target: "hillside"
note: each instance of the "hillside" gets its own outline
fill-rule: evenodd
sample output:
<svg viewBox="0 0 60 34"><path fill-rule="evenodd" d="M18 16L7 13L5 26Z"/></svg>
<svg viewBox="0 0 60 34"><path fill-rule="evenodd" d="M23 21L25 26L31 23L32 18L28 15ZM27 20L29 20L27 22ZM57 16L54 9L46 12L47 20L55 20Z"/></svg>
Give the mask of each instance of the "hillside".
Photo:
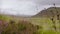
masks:
<svg viewBox="0 0 60 34"><path fill-rule="evenodd" d="M58 7L54 8L56 7L52 7L45 9L41 11L32 17L50 17L54 15L59 14L60 14L60 7ZM58 13L57 12L58 10Z"/></svg>
<svg viewBox="0 0 60 34"><path fill-rule="evenodd" d="M16 19L18 18L16 17L4 15L0 15L0 34L31 34L35 33L38 29L36 28L39 26L31 24L31 22L23 19L23 18Z"/></svg>

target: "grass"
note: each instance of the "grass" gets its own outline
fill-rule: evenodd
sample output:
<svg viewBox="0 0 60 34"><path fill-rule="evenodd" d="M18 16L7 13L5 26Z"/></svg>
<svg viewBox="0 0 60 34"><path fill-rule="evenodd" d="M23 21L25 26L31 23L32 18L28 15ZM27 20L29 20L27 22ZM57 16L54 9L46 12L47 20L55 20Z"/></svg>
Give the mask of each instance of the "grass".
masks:
<svg viewBox="0 0 60 34"><path fill-rule="evenodd" d="M3 28L1 29L0 30L1 31L3 31L0 33L5 34L60 34L60 28L59 21L58 20L54 21L56 22L55 26L56 24L57 30L56 32L53 27L55 27L52 25L54 25L50 19L51 18L40 17L42 18L36 18L38 17L34 18L24 18L26 19L21 18L17 19L18 18L14 18L7 16L2 16L1 14L0 19L0 21L4 21L2 23L2 25L0 25L1 27L0 28Z"/></svg>
<svg viewBox="0 0 60 34"><path fill-rule="evenodd" d="M0 30L1 34L33 34L33 32L37 31L37 26L32 24L28 21L24 20L20 20L20 18L18 21L18 19L6 16L2 16L1 14L0 19Z"/></svg>
<svg viewBox="0 0 60 34"><path fill-rule="evenodd" d="M55 20L55 22L56 32L54 29L54 25L52 21L51 22L50 18L47 18L44 17L40 18L30 18L32 19L28 20L32 22L32 24L37 25L40 27L42 27L42 30L41 28L37 31L39 32L35 34L60 34L59 31L60 33L60 25L58 24L60 24L59 20Z"/></svg>

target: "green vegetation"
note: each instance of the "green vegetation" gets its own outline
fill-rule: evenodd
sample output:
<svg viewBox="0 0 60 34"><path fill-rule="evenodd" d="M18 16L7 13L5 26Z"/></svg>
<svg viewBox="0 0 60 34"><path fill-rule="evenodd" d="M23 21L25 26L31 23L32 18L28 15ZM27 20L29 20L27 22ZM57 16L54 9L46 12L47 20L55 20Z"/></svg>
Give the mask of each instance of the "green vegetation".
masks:
<svg viewBox="0 0 60 34"><path fill-rule="evenodd" d="M31 18L28 20L32 22L32 24L36 25L40 26L39 27L38 31L33 33L34 34L60 34L59 31L60 33L60 25L58 24L60 24L59 20L55 20L55 25L50 18L43 17L39 18L37 17L35 18ZM55 19L55 18L54 17L54 19Z"/></svg>
<svg viewBox="0 0 60 34"><path fill-rule="evenodd" d="M11 18L7 16L0 16L0 30L1 34L34 34L32 33L38 30L37 28L38 27L32 24L28 21L20 20L14 20L14 18ZM16 23L16 21L17 21L17 22Z"/></svg>
<svg viewBox="0 0 60 34"><path fill-rule="evenodd" d="M27 19L27 17L25 21L23 20L14 20L11 16L11 18L7 16L8 17L4 16L1 16L0 19L1 22L2 20L2 25L0 25L2 29L0 29L1 33L2 34L27 34L25 33L32 34L60 34L60 30L59 27L60 29L59 21L58 20L54 21L59 23L56 23L57 27L56 25L57 28L55 32L54 28L54 25L50 19L48 18L43 18L45 17L39 18L35 17L37 18L31 18ZM27 22L27 20L28 20L28 21ZM17 21L17 22L16 23L16 21ZM6 24L5 25L5 23L6 23Z"/></svg>
<svg viewBox="0 0 60 34"><path fill-rule="evenodd" d="M5 16L5 15L0 15L0 32L1 32L1 34L60 34L60 16L59 16L59 12L60 10L58 10L58 12L56 13L56 8L54 9L54 7L52 9L50 8L46 10L49 10L49 12L46 11L44 14L42 10L42 14L41 14L39 12L38 17L31 17L31 18L18 18L19 17ZM41 18L40 15L44 15ZM55 12L52 11L53 9ZM58 9L60 9L59 7ZM50 13L52 13L50 14ZM50 10L51 10L51 11ZM47 13L46 12L47 12ZM54 14L53 14L54 13ZM51 14L52 14L52 15ZM36 16L36 15L35 16Z"/></svg>

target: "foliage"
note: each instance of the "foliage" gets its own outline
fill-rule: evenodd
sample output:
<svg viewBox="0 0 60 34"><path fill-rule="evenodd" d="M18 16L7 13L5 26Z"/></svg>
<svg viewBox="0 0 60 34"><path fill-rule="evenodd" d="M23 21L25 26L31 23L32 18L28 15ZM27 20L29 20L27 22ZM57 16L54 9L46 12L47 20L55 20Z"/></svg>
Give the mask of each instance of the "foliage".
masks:
<svg viewBox="0 0 60 34"><path fill-rule="evenodd" d="M1 20L0 18L1 23L0 21L1 26L0 24L1 27L0 28L3 28L1 29L0 30L1 34L27 34L25 33L31 34L29 33L33 34L34 30L35 32L37 28L36 27L38 26L35 26L29 22L30 21L23 21L25 20L18 21L17 19L17 24L15 20L11 19L10 18L8 22L7 17L3 16L0 16ZM31 26L33 25L33 27ZM30 27L30 28L29 29L29 27ZM1 33L1 31L2 31L2 32Z"/></svg>

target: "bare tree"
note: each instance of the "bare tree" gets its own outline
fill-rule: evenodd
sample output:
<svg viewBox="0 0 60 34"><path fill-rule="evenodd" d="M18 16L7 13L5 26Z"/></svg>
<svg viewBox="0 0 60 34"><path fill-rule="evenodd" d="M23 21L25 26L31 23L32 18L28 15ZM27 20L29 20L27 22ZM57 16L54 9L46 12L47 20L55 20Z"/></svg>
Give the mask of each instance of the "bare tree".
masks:
<svg viewBox="0 0 60 34"><path fill-rule="evenodd" d="M55 13L51 10L52 15L53 15L51 19L54 25L53 24L53 28L55 29L56 32L57 28L56 25L56 21L57 19L58 20L60 20L59 18L59 14L57 9L55 3L53 4L54 6L55 11L56 9L56 14L53 14ZM56 20L55 19L54 21L55 18L54 17L56 16L56 19Z"/></svg>
<svg viewBox="0 0 60 34"><path fill-rule="evenodd" d="M54 8L56 11L56 16L52 10L50 11L52 15L51 19L53 24L53 27L55 31L57 30L56 23L55 19L54 21L55 18L53 17L58 16L56 17L58 21L59 20L59 16L58 11L55 4L54 2L53 6L54 4Z"/></svg>
<svg viewBox="0 0 60 34"><path fill-rule="evenodd" d="M55 16L52 10L50 12L52 13L51 22L52 20L54 30L56 31L56 27L54 18Z"/></svg>
<svg viewBox="0 0 60 34"><path fill-rule="evenodd" d="M56 11L57 19L58 21L59 19L59 14L57 9L55 3L53 4Z"/></svg>

